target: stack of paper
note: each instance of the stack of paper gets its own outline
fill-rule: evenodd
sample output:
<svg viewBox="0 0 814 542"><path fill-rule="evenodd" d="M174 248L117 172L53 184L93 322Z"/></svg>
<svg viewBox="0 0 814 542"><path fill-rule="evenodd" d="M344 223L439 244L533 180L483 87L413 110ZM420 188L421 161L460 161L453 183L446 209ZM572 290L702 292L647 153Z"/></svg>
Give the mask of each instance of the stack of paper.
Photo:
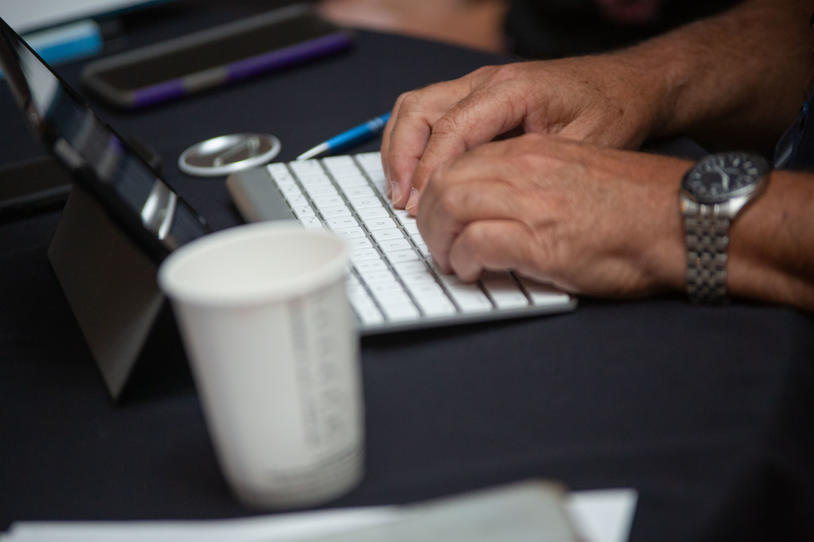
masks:
<svg viewBox="0 0 814 542"><path fill-rule="evenodd" d="M603 490L571 493L563 498L554 485L537 482L525 482L484 491L413 505L357 508L281 514L229 520L86 522L20 522L13 524L9 532L0 536L0 542L131 542L147 540L162 542L203 542L228 540L238 542L384 542L410 540L434 540L477 542L498 540L502 542L550 541L623 542L627 540L637 498L634 490Z"/></svg>

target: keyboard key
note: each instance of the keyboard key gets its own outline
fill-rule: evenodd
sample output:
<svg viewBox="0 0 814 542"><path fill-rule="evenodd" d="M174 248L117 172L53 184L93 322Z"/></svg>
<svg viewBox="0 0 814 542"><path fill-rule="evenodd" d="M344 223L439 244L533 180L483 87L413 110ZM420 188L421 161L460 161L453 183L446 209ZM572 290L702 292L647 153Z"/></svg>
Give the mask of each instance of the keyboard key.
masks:
<svg viewBox="0 0 814 542"><path fill-rule="evenodd" d="M430 284L437 285L438 283L433 275L425 269L418 269L407 272L394 268L395 273L408 285L408 288L417 285Z"/></svg>
<svg viewBox="0 0 814 542"><path fill-rule="evenodd" d="M477 283L464 283L456 275L441 275L440 279L452 298L464 313L473 313L489 311L493 310L493 304L483 292Z"/></svg>
<svg viewBox="0 0 814 542"><path fill-rule="evenodd" d="M383 207L384 206L379 205L378 207L366 207L361 209L357 208L356 211L363 223L364 222L369 222L376 219L387 218L390 216L388 210Z"/></svg>
<svg viewBox="0 0 814 542"><path fill-rule="evenodd" d="M348 155L339 155L325 158L321 161L332 174L336 173L340 174L344 172L351 171L358 175L359 171L352 157Z"/></svg>
<svg viewBox="0 0 814 542"><path fill-rule="evenodd" d="M481 281L485 289L499 309L512 309L525 307L529 305L529 300L519 288L511 274L507 272L488 272L483 274Z"/></svg>
<svg viewBox="0 0 814 542"><path fill-rule="evenodd" d="M418 228L417 224L414 220L409 222L403 222L403 226L405 230L412 236L418 238L422 238Z"/></svg>
<svg viewBox="0 0 814 542"><path fill-rule="evenodd" d="M333 230L335 233L344 239L351 239L359 237L366 237L365 233L359 225L355 225L345 228L341 228Z"/></svg>
<svg viewBox="0 0 814 542"><path fill-rule="evenodd" d="M298 217L298 219L303 226L307 229L326 229L325 225L323 224L321 220L314 215L314 216L302 218L303 217Z"/></svg>
<svg viewBox="0 0 814 542"><path fill-rule="evenodd" d="M393 213L400 224L405 224L411 222L415 223L415 218L410 217L407 211L402 209L393 209Z"/></svg>
<svg viewBox="0 0 814 542"><path fill-rule="evenodd" d="M440 286L434 280L430 282L421 280L418 284L406 281L408 290L413 296L424 313L429 316L438 316L455 313L456 311L454 305L447 298Z"/></svg>
<svg viewBox="0 0 814 542"><path fill-rule="evenodd" d="M391 218L387 217L388 218L379 218L371 220L365 223L365 224L370 231L384 230L391 229L398 229L396 224Z"/></svg>
<svg viewBox="0 0 814 542"><path fill-rule="evenodd" d="M316 194L311 194L311 197L315 205L320 208L338 206L346 207L344 199L339 195L335 188L331 187L330 189Z"/></svg>
<svg viewBox="0 0 814 542"><path fill-rule="evenodd" d="M343 177L335 177L336 183L346 192L353 189L363 189L375 195L371 189L367 179L362 176L347 176Z"/></svg>
<svg viewBox="0 0 814 542"><path fill-rule="evenodd" d="M359 318L364 324L369 325L377 324L382 322L384 318L379 309L370 298L368 294L364 293L364 298L357 298L351 299L351 303Z"/></svg>
<svg viewBox="0 0 814 542"><path fill-rule="evenodd" d="M356 268L359 273L365 275L363 274L367 272L380 271L389 269L386 263L374 252L377 258L372 258L360 261L356 264Z"/></svg>
<svg viewBox="0 0 814 542"><path fill-rule="evenodd" d="M348 296L350 302L362 323L370 325L382 322L384 318L382 314L371 297L355 276L351 274L347 284Z"/></svg>
<svg viewBox="0 0 814 542"><path fill-rule="evenodd" d="M390 251L385 253L390 262L395 265L399 263L411 261L421 261L420 257L412 248L405 250L396 250Z"/></svg>
<svg viewBox="0 0 814 542"><path fill-rule="evenodd" d="M412 320L417 318L421 315L418 310L407 297L406 301L397 303L383 299L383 309L388 319L392 321L397 321Z"/></svg>
<svg viewBox="0 0 814 542"><path fill-rule="evenodd" d="M333 196L338 194L337 190L327 178L322 179L304 180L304 188L310 197L315 200L323 195L327 197Z"/></svg>
<svg viewBox="0 0 814 542"><path fill-rule="evenodd" d="M379 230L375 230L371 232L376 242L380 244L385 241L395 239L406 239L403 232L397 228L389 228L387 229Z"/></svg>
<svg viewBox="0 0 814 542"><path fill-rule="evenodd" d="M343 191L348 200L356 206L358 202L362 202L365 200L370 200L381 204L381 199L369 188L371 187L366 182L354 186L346 188L343 187Z"/></svg>
<svg viewBox="0 0 814 542"><path fill-rule="evenodd" d="M372 260L374 261L377 260L382 261L378 251L374 250L364 251L365 252L354 253L350 254L351 263L358 268L362 263Z"/></svg>
<svg viewBox="0 0 814 542"><path fill-rule="evenodd" d="M305 197L297 184L293 183L292 184L283 186L278 184L279 188L287 200L292 201L297 198L305 199Z"/></svg>
<svg viewBox="0 0 814 542"><path fill-rule="evenodd" d="M434 279L432 274L428 269L426 262L423 260L417 259L419 260L414 260L397 262L393 264L394 269L400 274L421 273L426 274L427 277Z"/></svg>
<svg viewBox="0 0 814 542"><path fill-rule="evenodd" d="M551 285L545 285L521 276L517 276L517 278L528 294L531 299L533 305L537 306L558 305L568 302L569 298L568 294L555 290Z"/></svg>
<svg viewBox="0 0 814 542"><path fill-rule="evenodd" d="M348 214L334 217L326 217L326 221L329 227L333 230L341 229L351 227L359 225L354 218Z"/></svg>
<svg viewBox="0 0 814 542"><path fill-rule="evenodd" d="M328 178L318 161L303 160L299 161L290 162L289 165L296 175L305 186L309 181L313 182L319 179L323 179L328 180Z"/></svg>
<svg viewBox="0 0 814 542"><path fill-rule="evenodd" d="M276 163L266 166L269 173L275 180L279 185L287 183L293 183L294 180L286 165L283 163Z"/></svg>
<svg viewBox="0 0 814 542"><path fill-rule="evenodd" d="M359 251L363 250L367 251L374 250L372 245L370 241L367 237L354 237L350 238L343 238L345 241L347 246L350 251Z"/></svg>
<svg viewBox="0 0 814 542"><path fill-rule="evenodd" d="M352 217L350 210L343 204L339 205L331 206L319 206L318 208L323 216L326 220L330 218L348 217Z"/></svg>
<svg viewBox="0 0 814 542"><path fill-rule="evenodd" d="M356 154L355 157L357 161L363 168L366 172L375 171L383 171L380 153L373 151L375 152L360 153Z"/></svg>
<svg viewBox="0 0 814 542"><path fill-rule="evenodd" d="M408 240L403 237L399 238L393 238L385 240L379 241L378 243L381 249L387 254L391 252L397 251L408 250L413 250L413 246Z"/></svg>
<svg viewBox="0 0 814 542"><path fill-rule="evenodd" d="M394 278L392 282L384 281L368 284L371 292L376 296L386 314L388 306L393 306L405 304L413 304L410 298L399 283Z"/></svg>
<svg viewBox="0 0 814 542"><path fill-rule="evenodd" d="M384 269L371 269L359 270L360 275L367 284L372 287L375 285L379 288L379 286L389 284L393 286L398 286L398 281L389 268L385 267Z"/></svg>
<svg viewBox="0 0 814 542"><path fill-rule="evenodd" d="M383 173L381 177L372 178L371 181L374 187L382 196L386 196L386 182L384 178Z"/></svg>
<svg viewBox="0 0 814 542"><path fill-rule="evenodd" d="M292 207L292 209L297 217L303 217L303 218L307 217L316 216L316 215L311 207L308 203L302 203L302 204Z"/></svg>

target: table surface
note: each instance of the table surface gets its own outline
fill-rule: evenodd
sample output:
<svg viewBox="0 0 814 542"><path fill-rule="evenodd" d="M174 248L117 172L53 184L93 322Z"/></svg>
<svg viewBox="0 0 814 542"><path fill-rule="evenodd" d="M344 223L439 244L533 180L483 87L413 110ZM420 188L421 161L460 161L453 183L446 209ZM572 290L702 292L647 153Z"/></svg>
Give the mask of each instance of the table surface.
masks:
<svg viewBox="0 0 814 542"><path fill-rule="evenodd" d="M814 318L790 308L739 303L724 307L695 307L674 296L618 303L583 298L576 312L557 316L420 331L365 338L361 348L366 420L366 475L362 485L330 506L349 506L409 502L531 477L557 479L573 489L632 487L641 495L630 540L809 539L814 536ZM147 352L122 403L111 402L47 260L46 250L60 215L56 209L0 225L0 531L16 520L221 518L256 514L233 500L219 472L180 344L165 342ZM398 93L505 59L437 43L360 31L350 52L138 113L117 112L91 101L99 113L123 133L144 140L164 157L165 178L218 229L241 222L221 179L196 179L178 172L174 158L191 143L219 134L246 131L273 132L284 142L280 160L289 160L315 143L390 108ZM134 24L113 47L128 48L250 13L259 3L237 2L217 9L193 10L185 3L163 8L164 17L150 25ZM0 165L42 155L4 86L0 88ZM82 62L63 65L57 70L77 88ZM375 150L375 142L356 150Z"/></svg>

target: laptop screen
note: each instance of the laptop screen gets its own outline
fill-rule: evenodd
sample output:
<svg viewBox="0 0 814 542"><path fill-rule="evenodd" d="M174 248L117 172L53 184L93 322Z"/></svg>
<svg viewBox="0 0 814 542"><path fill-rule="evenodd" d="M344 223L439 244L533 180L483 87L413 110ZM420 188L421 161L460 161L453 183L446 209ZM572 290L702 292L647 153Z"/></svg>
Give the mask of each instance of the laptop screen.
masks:
<svg viewBox="0 0 814 542"><path fill-rule="evenodd" d="M0 18L0 66L20 108L45 145L71 172L74 180L97 198L113 220L155 260L159 261L175 248L210 231L204 219L172 190L157 174L120 136L93 113L79 96L50 69L4 21Z"/></svg>

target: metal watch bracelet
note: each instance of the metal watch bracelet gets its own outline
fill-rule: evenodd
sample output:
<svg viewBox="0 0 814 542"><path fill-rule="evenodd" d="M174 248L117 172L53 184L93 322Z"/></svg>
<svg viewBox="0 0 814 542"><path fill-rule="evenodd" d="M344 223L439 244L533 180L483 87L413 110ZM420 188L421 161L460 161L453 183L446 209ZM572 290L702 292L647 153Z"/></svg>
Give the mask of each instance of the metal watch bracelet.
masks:
<svg viewBox="0 0 814 542"><path fill-rule="evenodd" d="M687 292L691 300L698 303L724 303L727 299L726 277L727 253L729 241L728 232L731 220L723 216L715 216L713 205L699 205L697 214L684 216L684 222L687 251L687 267L686 284Z"/></svg>

